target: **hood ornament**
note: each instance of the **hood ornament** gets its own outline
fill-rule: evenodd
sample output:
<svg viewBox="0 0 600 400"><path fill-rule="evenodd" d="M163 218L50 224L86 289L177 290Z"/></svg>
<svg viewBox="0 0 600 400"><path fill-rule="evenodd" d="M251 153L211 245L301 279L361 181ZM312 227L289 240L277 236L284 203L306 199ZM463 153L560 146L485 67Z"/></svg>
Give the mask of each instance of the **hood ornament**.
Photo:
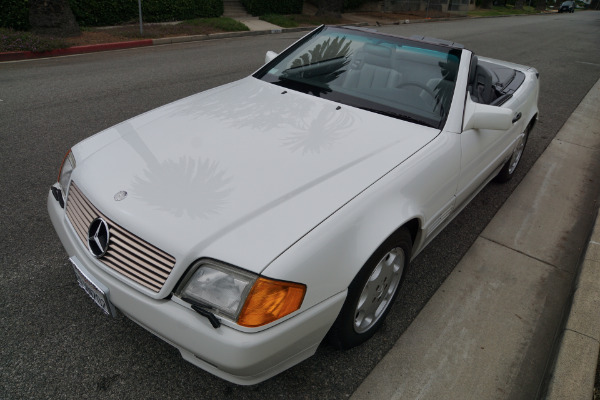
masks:
<svg viewBox="0 0 600 400"><path fill-rule="evenodd" d="M114 196L114 200L117 201L121 201L127 197L128 193L125 191L118 191Z"/></svg>

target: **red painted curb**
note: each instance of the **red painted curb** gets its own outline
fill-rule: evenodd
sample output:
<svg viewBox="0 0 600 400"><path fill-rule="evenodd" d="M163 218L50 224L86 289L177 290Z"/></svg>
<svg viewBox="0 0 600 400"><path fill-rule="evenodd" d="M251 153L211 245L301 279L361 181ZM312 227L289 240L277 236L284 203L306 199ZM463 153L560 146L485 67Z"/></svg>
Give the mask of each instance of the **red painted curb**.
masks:
<svg viewBox="0 0 600 400"><path fill-rule="evenodd" d="M0 53L0 61L11 61L28 59L70 55L111 50L124 49L129 48L149 46L153 45L153 39L144 39L146 40L131 41L110 43L91 45L68 47L70 48L59 49L43 52L20 51L14 52L6 52Z"/></svg>

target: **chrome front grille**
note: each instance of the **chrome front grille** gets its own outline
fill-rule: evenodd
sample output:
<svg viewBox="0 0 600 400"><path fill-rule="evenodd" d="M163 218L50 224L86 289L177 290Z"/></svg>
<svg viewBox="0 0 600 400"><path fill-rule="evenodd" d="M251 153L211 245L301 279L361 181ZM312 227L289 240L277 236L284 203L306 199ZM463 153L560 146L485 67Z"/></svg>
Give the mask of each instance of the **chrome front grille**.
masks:
<svg viewBox="0 0 600 400"><path fill-rule="evenodd" d="M66 215L86 248L89 225L93 220L99 217L103 218L109 226L110 238L107 252L99 261L128 278L156 292L160 291L174 266L176 259L116 224L99 211L83 194L74 182L71 182L67 200Z"/></svg>

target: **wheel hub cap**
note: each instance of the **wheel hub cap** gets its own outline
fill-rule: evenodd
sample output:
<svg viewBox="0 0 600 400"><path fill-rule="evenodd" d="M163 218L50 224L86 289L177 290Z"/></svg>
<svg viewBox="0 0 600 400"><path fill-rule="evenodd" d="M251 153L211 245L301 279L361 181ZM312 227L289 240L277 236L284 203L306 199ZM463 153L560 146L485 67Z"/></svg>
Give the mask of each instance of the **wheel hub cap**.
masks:
<svg viewBox="0 0 600 400"><path fill-rule="evenodd" d="M362 333L367 331L373 327L390 305L393 298L398 288L405 262L404 253L401 248L394 248L383 257L376 266L367 281L360 295L355 312L354 330L358 333Z"/></svg>

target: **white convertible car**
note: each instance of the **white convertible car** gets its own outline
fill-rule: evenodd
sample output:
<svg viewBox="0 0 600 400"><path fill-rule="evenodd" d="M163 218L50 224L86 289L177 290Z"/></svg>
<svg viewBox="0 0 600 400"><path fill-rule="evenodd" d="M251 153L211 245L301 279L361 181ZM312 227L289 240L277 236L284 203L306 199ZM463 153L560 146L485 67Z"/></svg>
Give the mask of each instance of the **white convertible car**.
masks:
<svg viewBox="0 0 600 400"><path fill-rule="evenodd" d="M537 116L538 74L534 68L478 57L457 43L422 37L403 38L357 28L321 26L278 55L268 51L265 66L247 78L182 99L124 122L80 142L67 153L46 201L51 220L70 258L79 284L108 316L122 313L178 349L186 360L219 377L238 384L256 384L310 357L325 338L341 349L362 344L378 330L400 290L407 265L491 179L506 181L514 174Z"/></svg>

